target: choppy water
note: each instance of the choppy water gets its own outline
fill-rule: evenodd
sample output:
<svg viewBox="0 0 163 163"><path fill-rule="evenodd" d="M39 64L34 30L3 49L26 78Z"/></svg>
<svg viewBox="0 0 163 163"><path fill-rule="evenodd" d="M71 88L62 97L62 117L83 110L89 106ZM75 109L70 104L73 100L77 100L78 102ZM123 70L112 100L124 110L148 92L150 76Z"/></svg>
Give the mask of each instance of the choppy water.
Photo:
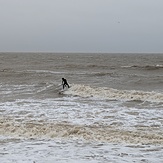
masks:
<svg viewBox="0 0 163 163"><path fill-rule="evenodd" d="M0 55L0 162L4 163L15 162L21 163L22 162L42 163L47 162L89 162L93 163L104 162L111 162L115 163L128 162L163 162L163 54L44 54L32 53L28 54L2 53ZM61 89L61 80L62 76L66 78L72 87L63 93L59 93Z"/></svg>

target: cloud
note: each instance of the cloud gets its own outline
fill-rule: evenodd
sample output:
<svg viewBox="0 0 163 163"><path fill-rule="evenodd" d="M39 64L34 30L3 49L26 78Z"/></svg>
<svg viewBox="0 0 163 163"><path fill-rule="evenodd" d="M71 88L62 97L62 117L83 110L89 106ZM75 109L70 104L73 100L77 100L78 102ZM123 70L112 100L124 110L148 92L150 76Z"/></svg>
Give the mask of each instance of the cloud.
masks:
<svg viewBox="0 0 163 163"><path fill-rule="evenodd" d="M0 35L0 45L1 43L0 51L38 51L71 52L75 51L84 52L162 52L163 48L160 42L163 42L163 33L162 35L163 22L162 17L163 13L162 9L163 1L159 0L155 1L143 0L145 1L137 0L133 1L129 0L117 1L119 0L67 0L27 0L29 1L23 0L2 0L0 8L0 18L1 22Z"/></svg>

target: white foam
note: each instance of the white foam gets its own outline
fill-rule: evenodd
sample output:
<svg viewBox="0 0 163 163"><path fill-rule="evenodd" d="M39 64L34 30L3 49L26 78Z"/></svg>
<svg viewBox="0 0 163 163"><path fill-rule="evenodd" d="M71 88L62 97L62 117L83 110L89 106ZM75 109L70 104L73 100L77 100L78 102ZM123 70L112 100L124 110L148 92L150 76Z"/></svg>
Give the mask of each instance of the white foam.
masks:
<svg viewBox="0 0 163 163"><path fill-rule="evenodd" d="M77 139L78 140L66 140L62 139L46 140L45 139L41 140L15 140L11 138L7 138L6 140L2 141L1 146L1 153L0 162L4 163L9 163L13 162L20 163L65 163L97 163L101 162L103 163L114 162L118 163L135 162L142 162L161 163L163 159L163 155L162 154L163 150L161 146L137 145L130 145L120 144L104 143L88 142Z"/></svg>
<svg viewBox="0 0 163 163"><path fill-rule="evenodd" d="M161 65L157 64L156 67L161 68L163 68L163 65Z"/></svg>
<svg viewBox="0 0 163 163"><path fill-rule="evenodd" d="M111 88L105 87L94 87L83 85L77 84L73 84L71 87L71 88L64 92L64 94L73 95L73 96L88 97L102 98L103 99L126 100L124 101L133 100L155 102L163 102L163 95L162 93L158 93L153 91L154 92L148 92L132 90L119 90Z"/></svg>
<svg viewBox="0 0 163 163"><path fill-rule="evenodd" d="M87 126L85 125L80 125L72 124L64 122L57 123L55 122L39 121L22 122L17 122L10 118L5 117L7 118L0 118L0 135L7 136L9 135L16 138L48 138L52 139L57 138L68 138L68 139L72 138L85 139L83 140L102 142L123 143L139 144L137 143L146 144L163 144L163 136L161 133L141 131L132 131L121 129L117 129L109 125L101 127L100 126L92 125Z"/></svg>

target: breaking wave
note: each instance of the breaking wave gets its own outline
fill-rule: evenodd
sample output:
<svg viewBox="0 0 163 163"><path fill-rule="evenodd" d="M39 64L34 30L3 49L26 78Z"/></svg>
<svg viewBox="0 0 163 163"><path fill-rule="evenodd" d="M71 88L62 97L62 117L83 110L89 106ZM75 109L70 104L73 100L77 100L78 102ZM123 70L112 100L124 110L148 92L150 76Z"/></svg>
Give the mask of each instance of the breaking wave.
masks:
<svg viewBox="0 0 163 163"><path fill-rule="evenodd" d="M111 88L105 87L94 87L83 85L77 84L73 84L70 89L66 90L64 93L64 94L76 96L85 97L93 97L103 99L118 100L131 101L129 100L136 101L141 101L158 102L163 102L163 95L162 93L152 92L148 92L132 90L119 90Z"/></svg>
<svg viewBox="0 0 163 163"><path fill-rule="evenodd" d="M162 65L156 64L158 65L146 65L142 66L138 65L124 66L121 67L123 68L137 68L147 70L153 70L162 69L163 67L163 65Z"/></svg>
<svg viewBox="0 0 163 163"><path fill-rule="evenodd" d="M159 133L146 132L141 130L142 131L125 131L127 130L113 128L112 126L99 126L93 125L89 126L83 125L79 125L71 124L64 122L57 123L53 122L50 123L45 121L37 121L21 122L17 122L10 118L6 118L2 117L4 118L0 118L0 134L3 135L9 135L13 137L20 138L51 138L49 139L58 138L77 138L84 139L89 141L116 142L122 143L125 142L130 143L155 144L163 144L163 135Z"/></svg>

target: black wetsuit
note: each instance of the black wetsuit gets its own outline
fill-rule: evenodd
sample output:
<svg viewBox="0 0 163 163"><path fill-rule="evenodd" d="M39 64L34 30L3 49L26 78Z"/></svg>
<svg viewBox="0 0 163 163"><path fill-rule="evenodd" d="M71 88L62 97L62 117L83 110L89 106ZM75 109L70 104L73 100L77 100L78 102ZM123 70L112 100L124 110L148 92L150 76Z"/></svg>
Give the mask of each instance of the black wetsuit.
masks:
<svg viewBox="0 0 163 163"><path fill-rule="evenodd" d="M66 85L68 88L70 87L66 79L62 78L62 82L63 88L63 90Z"/></svg>

